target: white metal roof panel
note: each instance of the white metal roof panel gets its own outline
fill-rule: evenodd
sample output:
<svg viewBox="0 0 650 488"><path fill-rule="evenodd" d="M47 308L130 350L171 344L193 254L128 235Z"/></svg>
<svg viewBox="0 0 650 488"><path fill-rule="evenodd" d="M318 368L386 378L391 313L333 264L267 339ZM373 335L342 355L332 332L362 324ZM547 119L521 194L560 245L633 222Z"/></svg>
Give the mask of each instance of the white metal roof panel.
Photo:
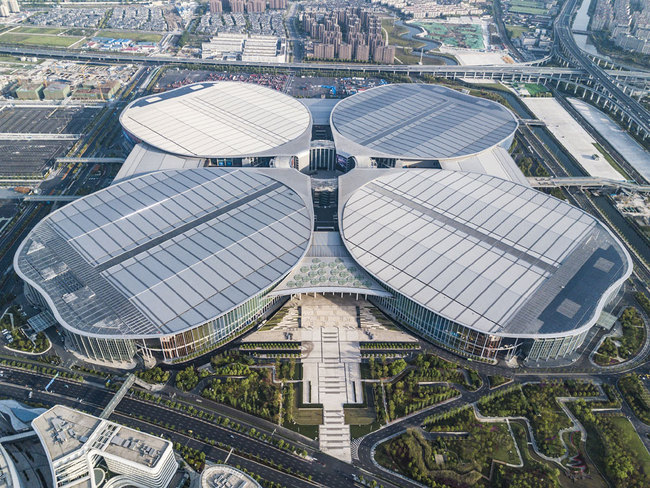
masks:
<svg viewBox="0 0 650 488"><path fill-rule="evenodd" d="M341 224L343 238L353 258L378 280L444 317L483 332L519 336L533 336L537 334L561 334L581 327L592 318L603 297L632 270L630 258L616 239L593 217L565 203L525 186L482 174L425 169L393 170L368 181L342 201ZM580 311L571 319L562 314L561 302L568 299L579 303ZM599 266L606 260L614 265Z"/></svg>
<svg viewBox="0 0 650 488"><path fill-rule="evenodd" d="M502 143L512 136L517 127L517 121L510 111L498 103L470 96L442 86L425 84L395 84L380 86L351 96L338 103L331 114L331 122L336 144L354 155L402 158L407 159L446 159L470 156Z"/></svg>
<svg viewBox="0 0 650 488"><path fill-rule="evenodd" d="M123 127L131 136L161 150L186 157L201 158L293 154L308 147L311 133L311 116L309 110L297 100L280 92L256 84L225 82L206 82L190 85L133 101L122 113L120 119Z"/></svg>
<svg viewBox="0 0 650 488"><path fill-rule="evenodd" d="M201 168L151 173L129 179L74 202L51 214L34 228L17 254L16 263L21 275L49 299L60 322L80 333L99 336L146 337L176 333L214 319L281 280L304 255L310 243L312 217L307 178L292 170ZM62 262L60 276L44 281L42 271ZM27 253L33 242L43 243L37 250ZM80 290L88 290L81 299Z"/></svg>

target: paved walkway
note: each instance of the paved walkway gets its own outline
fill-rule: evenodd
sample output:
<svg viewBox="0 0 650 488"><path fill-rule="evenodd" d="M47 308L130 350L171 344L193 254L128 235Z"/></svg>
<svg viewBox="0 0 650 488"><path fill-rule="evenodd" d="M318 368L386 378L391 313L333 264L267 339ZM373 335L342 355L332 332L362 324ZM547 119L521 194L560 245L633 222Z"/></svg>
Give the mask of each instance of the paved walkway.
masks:
<svg viewBox="0 0 650 488"><path fill-rule="evenodd" d="M385 329L367 309L372 306L367 302L353 297L328 296L320 295L305 295L290 302L289 309L279 324L272 329L258 331L248 336L245 341L280 341L289 339L302 343L303 396L302 403L307 404L321 404L323 408L323 423L319 428L319 444L322 451L347 462L352 462L352 452L349 426L345 424L344 404L363 404L363 390L360 367L361 361L360 341L416 341L412 337L400 331Z"/></svg>

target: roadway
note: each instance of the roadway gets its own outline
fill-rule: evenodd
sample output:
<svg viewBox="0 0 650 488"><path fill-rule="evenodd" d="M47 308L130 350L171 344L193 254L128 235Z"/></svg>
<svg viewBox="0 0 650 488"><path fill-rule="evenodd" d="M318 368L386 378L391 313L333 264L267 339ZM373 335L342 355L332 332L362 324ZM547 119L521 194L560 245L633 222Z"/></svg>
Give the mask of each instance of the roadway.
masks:
<svg viewBox="0 0 650 488"><path fill-rule="evenodd" d="M646 135L650 135L650 116L643 106L637 101L623 92L621 88L576 45L571 28L572 17L577 5L577 0L567 0L564 4L554 23L554 30L556 39L568 52L573 59L592 79L603 87L616 104L639 128Z"/></svg>
<svg viewBox="0 0 650 488"><path fill-rule="evenodd" d="M130 63L155 66L173 64L190 65L211 68L226 69L230 67L246 67L273 70L277 69L313 72L331 71L372 73L381 74L389 73L398 74L426 74L456 78L470 77L474 76L478 78L522 77L533 80L537 77L570 79L585 76L586 71L581 68L534 66L522 64L512 64L488 66L474 65L465 66L455 65L394 65L335 63L304 63L300 62L282 63L235 61L165 56L143 56L97 51L78 51L44 48L17 47L10 45L0 45L0 53L18 56L31 56L92 62L115 63ZM650 81L650 72L636 71L615 71L610 73L622 78L629 77L638 81L645 80Z"/></svg>
<svg viewBox="0 0 650 488"><path fill-rule="evenodd" d="M447 402L429 407L385 426L363 437L358 445L358 459L351 465L310 449L308 453L314 461L289 453L256 438L159 404L142 400L132 395L123 398L109 419L163 437L206 453L207 460L221 463L231 447L235 449L231 464L238 464L268 480L294 487L324 486L338 488L354 486L352 475L361 475L370 480L375 479L386 488L414 488L422 486L379 467L373 459L374 447L379 443L410 428L420 426L427 417L478 401L488 390L486 375L491 374L515 375L514 382L519 383L546 381L550 378L579 378L615 384L628 370L606 371L602 370L585 374L563 371L516 373L503 367L485 364L476 364L483 380L481 388L472 392L459 387L459 396ZM79 383L59 378L52 383L48 392L44 391L51 377L29 371L24 371L1 365L0 385L4 394L20 401L29 399L48 405L60 404L82 409L99 416L114 394L99 383ZM255 458L262 458L312 477L312 483L256 462ZM647 431L631 413L628 405L624 404L622 411L643 434ZM647 373L649 369L647 363L635 365L638 373ZM223 415L217 406L211 405L208 410L218 415ZM183 393L179 392L176 401L182 400ZM650 443L650 439L642 438L647 447ZM200 433L201 439L194 438L196 433ZM200 405L195 404L195 408L206 409Z"/></svg>
<svg viewBox="0 0 650 488"><path fill-rule="evenodd" d="M117 406L108 419L158 435L205 452L208 459L216 462L224 460L227 451L187 435L191 431L200 435L202 439L209 439L235 449L235 464L239 464L271 481L275 481L286 486L297 487L323 486L341 488L353 486L352 475L356 474L372 479L370 473L319 452L308 451L316 461L306 459L275 447L263 441L156 403L149 402L128 395ZM90 413L99 416L114 394L99 383L79 383L57 378L46 393L45 388L52 378L38 373L1 366L0 384L4 394L20 401L28 400L41 402L47 405L62 404L86 410ZM313 484L290 475L270 468L262 464L236 454L245 452L247 457L260 457L312 477ZM398 478L399 484L390 484L386 479L387 475L379 471L380 477L376 480L387 488L395 488L405 486L418 486L415 484L406 484ZM146 419L155 419L160 425L151 424ZM174 430L163 426L175 426ZM371 464L372 471L378 470ZM220 413L211 408L212 413ZM181 430L186 434L176 431Z"/></svg>
<svg viewBox="0 0 650 488"><path fill-rule="evenodd" d="M508 33L503 20L503 11L501 3L501 0L493 0L493 17L499 33L500 38L507 49L515 60L521 62L529 61L514 45Z"/></svg>
<svg viewBox="0 0 650 488"><path fill-rule="evenodd" d="M646 193L650 193L650 185L641 185L625 181L614 180L598 177L529 177L528 180L532 187L539 188L580 187L578 188L601 189L605 188L616 189L625 189L637 192Z"/></svg>

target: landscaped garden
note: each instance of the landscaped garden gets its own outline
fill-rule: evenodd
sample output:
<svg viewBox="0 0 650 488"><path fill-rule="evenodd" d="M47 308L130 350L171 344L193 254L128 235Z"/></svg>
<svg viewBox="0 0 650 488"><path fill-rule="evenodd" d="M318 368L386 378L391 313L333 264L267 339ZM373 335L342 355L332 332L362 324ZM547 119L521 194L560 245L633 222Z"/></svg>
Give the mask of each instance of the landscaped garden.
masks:
<svg viewBox="0 0 650 488"><path fill-rule="evenodd" d="M431 420L427 427L428 432L422 432L417 429L410 429L404 434L380 445L377 450L377 460L382 464L407 476L430 486L477 486L484 486L485 477L489 475L493 460L518 465L520 459L512 437L506 423L483 423L477 420L471 407L466 407ZM448 432L457 433L456 435L442 434Z"/></svg>
<svg viewBox="0 0 650 488"><path fill-rule="evenodd" d="M602 469L614 488L644 488L650 486L650 455L629 420L619 413L602 413L593 411L589 403L580 400L571 405L571 409L587 431L587 450L592 460Z"/></svg>
<svg viewBox="0 0 650 488"><path fill-rule="evenodd" d="M593 358L596 363L604 366L616 364L627 360L635 356L641 348L645 339L645 326L643 318L639 312L633 307L628 307L623 312L619 318L622 330L622 335L613 337L607 337L600 346Z"/></svg>
<svg viewBox="0 0 650 488"><path fill-rule="evenodd" d="M277 423L280 410L280 386L272 383L271 371L267 369L257 369L250 371L246 377L240 378L212 379L201 395L205 398L222 403Z"/></svg>
<svg viewBox="0 0 650 488"><path fill-rule="evenodd" d="M650 393L638 374L629 374L620 379L619 383L619 387L625 399L632 409L635 415L645 424L650 425Z"/></svg>
<svg viewBox="0 0 650 488"><path fill-rule="evenodd" d="M50 346L50 342L45 333L41 332L38 333L33 341L27 337L22 329L16 328L11 331L11 335L13 339L12 343L7 345L8 349L35 354L40 354L47 350Z"/></svg>
<svg viewBox="0 0 650 488"><path fill-rule="evenodd" d="M598 396L601 392L591 383L572 380L556 381L541 384L533 383L522 386L518 385L481 398L478 402L478 407L481 414L490 417L525 417L530 423L538 446L541 452L550 457L559 457L565 454L565 449L559 435L559 430L573 426L571 422L556 400L557 397L573 397Z"/></svg>

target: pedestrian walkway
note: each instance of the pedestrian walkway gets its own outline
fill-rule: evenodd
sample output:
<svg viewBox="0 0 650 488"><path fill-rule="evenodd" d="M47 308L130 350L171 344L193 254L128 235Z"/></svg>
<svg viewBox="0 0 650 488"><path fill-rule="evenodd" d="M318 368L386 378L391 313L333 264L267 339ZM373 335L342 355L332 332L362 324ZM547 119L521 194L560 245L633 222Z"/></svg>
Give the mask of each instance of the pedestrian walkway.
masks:
<svg viewBox="0 0 650 488"><path fill-rule="evenodd" d="M373 306L364 300L358 300L351 296L315 294L292 299L286 312L275 328L257 331L243 341L281 341L290 336L291 340L301 342L303 379L302 404L321 404L323 408L323 424L319 426L319 446L322 451L346 462L352 462L352 452L349 426L345 424L344 404L360 404L364 401L360 367L362 359L360 341L416 341L406 333L381 326L369 310Z"/></svg>

